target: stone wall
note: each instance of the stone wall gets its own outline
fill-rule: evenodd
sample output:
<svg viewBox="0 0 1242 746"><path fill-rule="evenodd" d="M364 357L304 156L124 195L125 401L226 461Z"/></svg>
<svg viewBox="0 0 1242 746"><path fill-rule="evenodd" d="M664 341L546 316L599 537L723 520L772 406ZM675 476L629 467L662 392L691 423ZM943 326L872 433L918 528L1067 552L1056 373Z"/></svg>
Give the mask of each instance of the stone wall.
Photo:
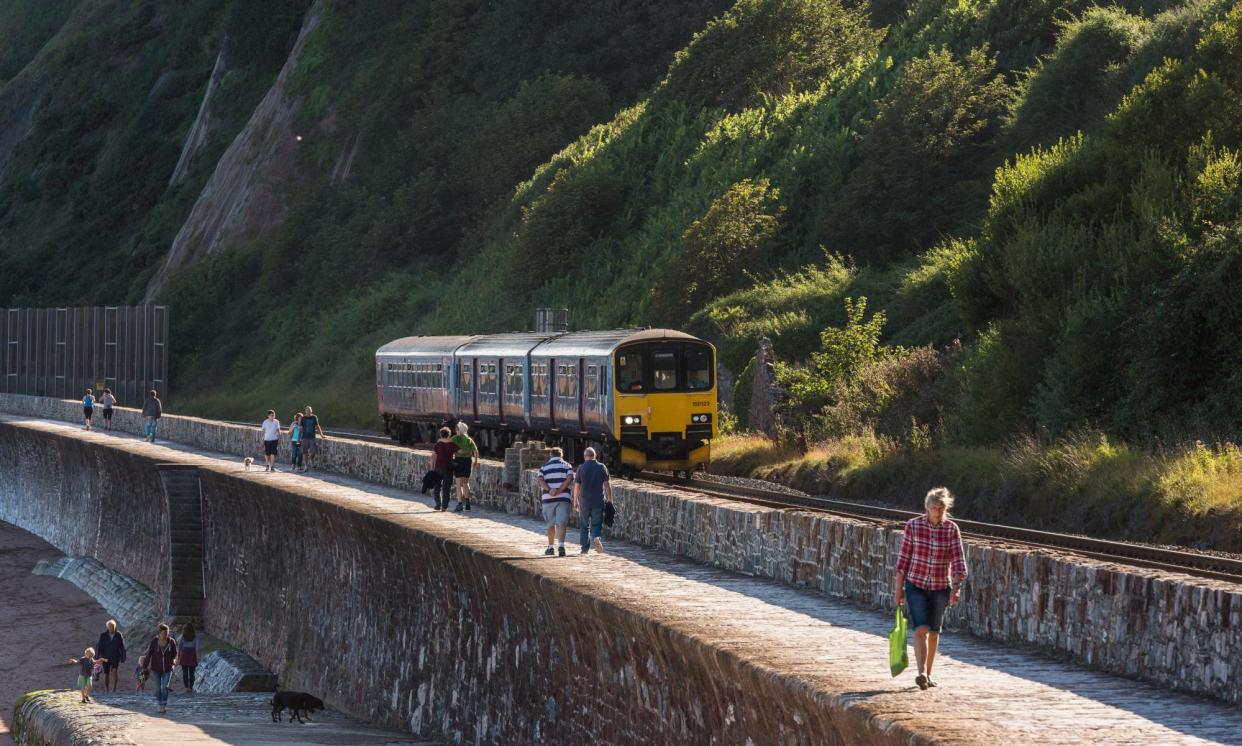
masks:
<svg viewBox="0 0 1242 746"><path fill-rule="evenodd" d="M286 688L321 693L328 705L368 721L441 736L454 743L694 743L711 736L723 743L763 742L796 745L847 743L910 743L906 729L872 721L865 710L829 700L796 677L752 663L697 634L663 622L641 599L608 600L592 593L592 579L566 564L554 575L499 541L461 535L452 525L400 510L376 510L311 483L296 492L224 464L206 464L191 454L166 453L162 462L198 463L207 525L207 628L279 671ZM48 490L18 491L46 475L40 468L51 457L61 467L65 484L79 483L96 467L131 473L130 479L105 481L92 490L55 492L63 515L82 515L94 501L114 507L119 517L141 514L162 495L156 482L139 491L130 487L156 472L156 460L136 454L146 447L131 441L97 442L0 420L0 453L15 454L0 473L0 491L6 502L36 505L54 494ZM41 509L14 510L18 526L64 533ZM97 543L97 557L106 564L130 561L122 542ZM37 726L42 734L59 726L51 722Z"/></svg>
<svg viewBox="0 0 1242 746"><path fill-rule="evenodd" d="M134 579L155 592L156 613L162 616L166 611L171 578L167 508L158 474L146 460L126 452L99 449L87 443L43 432L0 426L0 519L36 534L68 555L98 558L111 569Z"/></svg>
<svg viewBox="0 0 1242 746"><path fill-rule="evenodd" d="M1107 564L1074 556L974 541L965 543L971 578L960 606L948 612L947 627L997 641L1034 646L1098 668L1233 702L1242 702L1242 670L1229 662L1242 659L1242 586ZM893 569L901 537L899 526L883 526L807 512L777 510L688 494L673 489L617 480L615 490L619 518L610 535L726 569L805 587L879 607L891 608ZM416 490L429 464L428 454L394 446L329 439L322 453L324 467L378 484ZM165 417L160 436L236 455L255 453L258 431L194 418ZM476 502L511 513L535 514L537 490L534 471L523 473L519 492L504 490L504 465L486 461L471 479ZM73 421L81 418L77 403L0 395L0 410ZM142 425L133 412L118 412L118 422L138 433Z"/></svg>

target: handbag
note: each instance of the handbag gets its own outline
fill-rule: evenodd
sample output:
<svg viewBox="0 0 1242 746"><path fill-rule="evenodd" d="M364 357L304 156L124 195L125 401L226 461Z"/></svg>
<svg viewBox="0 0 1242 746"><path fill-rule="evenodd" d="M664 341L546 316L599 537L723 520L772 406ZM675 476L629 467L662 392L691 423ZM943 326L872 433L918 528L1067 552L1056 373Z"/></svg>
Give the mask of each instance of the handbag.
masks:
<svg viewBox="0 0 1242 746"><path fill-rule="evenodd" d="M604 525L611 527L614 523L616 512L616 510L612 502L606 502L604 505L604 510L603 521Z"/></svg>
<svg viewBox="0 0 1242 746"><path fill-rule="evenodd" d="M889 636L890 649L889 654L891 675L896 678L908 665L907 642L907 621L899 606L895 613L895 625Z"/></svg>

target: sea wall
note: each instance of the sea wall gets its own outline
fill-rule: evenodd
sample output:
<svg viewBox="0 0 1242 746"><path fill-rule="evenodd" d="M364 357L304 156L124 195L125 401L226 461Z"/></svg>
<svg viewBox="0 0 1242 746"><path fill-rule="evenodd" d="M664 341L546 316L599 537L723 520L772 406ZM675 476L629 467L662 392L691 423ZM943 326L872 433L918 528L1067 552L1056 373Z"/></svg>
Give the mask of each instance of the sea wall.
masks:
<svg viewBox="0 0 1242 746"><path fill-rule="evenodd" d="M48 502L63 516L89 515L91 502L109 506L123 525L163 501L155 476L157 463L193 463L199 467L206 531L206 627L280 673L284 688L316 692L332 707L372 723L399 727L456 743L694 743L711 736L721 743L907 743L920 740L904 729L873 721L863 709L824 696L796 676L775 671L715 645L705 631L671 625L640 599L604 598L593 592L593 579L569 563L546 563L503 542L464 534L426 511L402 510L402 500L364 504L322 483L299 480L274 481L231 464L123 440L47 431L37 424L0 420L0 451L7 458L0 473L0 500L27 506L10 512L17 525L74 543L77 533L64 530L41 504ZM134 563L123 540L97 539L95 553L103 564ZM54 488L36 488L50 462L60 470ZM74 489L98 468L113 476L85 490ZM56 723L30 726L45 735Z"/></svg>
<svg viewBox="0 0 1242 746"><path fill-rule="evenodd" d="M960 605L948 613L948 628L1007 643L1033 646L1101 669L1236 703L1242 701L1242 670L1229 662L1242 659L1242 586L1103 563L1066 554L969 540L965 546L971 577ZM617 480L615 489L618 519L610 535L729 570L768 578L891 609L893 570L901 538L900 527L848 520L810 512L777 510L686 493L675 489ZM320 463L326 469L387 486L415 490L429 465L428 454L388 445L331 439L324 443ZM257 430L193 418L164 417L160 436L239 456L257 453ZM513 513L535 513L535 472L524 472L517 492L503 489L503 465L486 461L471 479L477 503ZM0 395L0 410L73 421L81 416L77 403ZM133 411L117 411L117 425L138 433L142 423Z"/></svg>

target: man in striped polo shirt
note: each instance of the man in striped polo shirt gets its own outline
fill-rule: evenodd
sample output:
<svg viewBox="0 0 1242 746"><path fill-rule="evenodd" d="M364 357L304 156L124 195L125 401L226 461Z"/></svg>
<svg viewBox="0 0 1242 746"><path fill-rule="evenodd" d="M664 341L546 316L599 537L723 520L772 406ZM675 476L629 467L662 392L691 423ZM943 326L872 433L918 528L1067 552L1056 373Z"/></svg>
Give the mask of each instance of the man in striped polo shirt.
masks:
<svg viewBox="0 0 1242 746"><path fill-rule="evenodd" d="M565 536L572 505L571 491L574 475L573 467L563 459L563 451L559 448L551 448L551 458L539 469L539 481L542 497L542 512L547 528L548 545L544 554L550 556L557 554L565 556ZM559 542L559 546L554 551L554 540Z"/></svg>

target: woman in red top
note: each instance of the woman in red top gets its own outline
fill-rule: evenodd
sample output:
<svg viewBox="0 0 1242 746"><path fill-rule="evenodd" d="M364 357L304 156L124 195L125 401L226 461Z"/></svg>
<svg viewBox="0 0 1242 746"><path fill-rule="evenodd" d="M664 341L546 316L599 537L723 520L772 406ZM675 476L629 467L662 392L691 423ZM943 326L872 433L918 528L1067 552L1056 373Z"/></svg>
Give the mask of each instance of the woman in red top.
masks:
<svg viewBox="0 0 1242 746"><path fill-rule="evenodd" d="M918 669L916 684L922 689L938 685L931 677L945 607L957 604L967 573L959 528L948 517L954 498L945 487L930 490L925 497L925 513L907 522L896 567L895 598L898 605L906 605L910 623L914 630L914 644Z"/></svg>
<svg viewBox="0 0 1242 746"><path fill-rule="evenodd" d="M457 449L457 445L451 441L451 430L447 427L442 427L439 431L439 438L433 447L433 469L439 473L441 479L435 493L435 509L441 511L447 511L453 484L453 459Z"/></svg>

